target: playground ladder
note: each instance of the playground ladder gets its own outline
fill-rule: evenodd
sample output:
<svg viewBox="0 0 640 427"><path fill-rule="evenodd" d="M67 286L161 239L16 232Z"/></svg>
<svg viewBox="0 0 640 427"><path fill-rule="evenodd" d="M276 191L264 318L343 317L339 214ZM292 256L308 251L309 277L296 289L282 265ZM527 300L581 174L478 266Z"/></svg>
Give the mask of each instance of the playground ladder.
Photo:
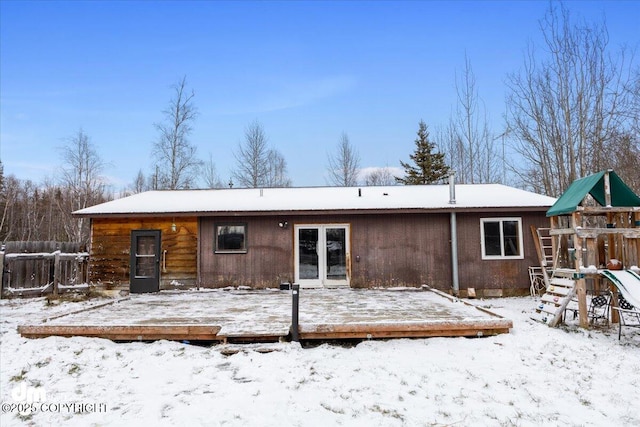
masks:
<svg viewBox="0 0 640 427"><path fill-rule="evenodd" d="M543 279L546 287L549 288L550 284L550 280L554 266L553 239L549 233L551 228L536 228L535 226L531 226L531 230L534 238L534 242L542 271Z"/></svg>
<svg viewBox="0 0 640 427"><path fill-rule="evenodd" d="M568 304L570 303L576 292L576 281L568 278L558 277L551 277L546 293L542 295L540 303L536 308L535 313L532 319L546 324L551 327L556 327L561 320Z"/></svg>

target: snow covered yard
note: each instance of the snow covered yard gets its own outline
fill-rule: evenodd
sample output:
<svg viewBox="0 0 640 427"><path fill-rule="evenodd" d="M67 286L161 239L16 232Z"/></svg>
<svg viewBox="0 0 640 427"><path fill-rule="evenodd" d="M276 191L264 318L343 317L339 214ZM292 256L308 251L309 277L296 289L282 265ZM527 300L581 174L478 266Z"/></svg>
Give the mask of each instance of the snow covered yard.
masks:
<svg viewBox="0 0 640 427"><path fill-rule="evenodd" d="M3 406L0 425L138 425L142 421L151 425L311 426L342 425L370 426L495 425L548 425L579 426L640 425L640 330L626 329L618 342L617 329L584 331L572 326L551 329L528 319L536 303L532 297L488 300L481 303L514 321L512 333L476 339L458 338L438 338L363 342L353 348L327 344L305 349L294 343L200 347L176 342L116 343L103 339L53 337L31 340L18 336L16 325L76 309L95 302L69 303L48 307L44 299L0 300L1 327L0 332L0 396ZM22 403L23 414L17 413L15 403Z"/></svg>

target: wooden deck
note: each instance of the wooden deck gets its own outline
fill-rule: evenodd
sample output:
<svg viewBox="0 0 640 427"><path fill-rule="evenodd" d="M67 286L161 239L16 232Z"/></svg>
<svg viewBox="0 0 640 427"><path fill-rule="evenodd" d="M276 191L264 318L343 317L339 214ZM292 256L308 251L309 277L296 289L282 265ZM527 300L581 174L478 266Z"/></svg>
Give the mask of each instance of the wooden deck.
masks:
<svg viewBox="0 0 640 427"><path fill-rule="evenodd" d="M136 295L71 311L67 314L44 320L40 323L19 326L18 331L25 338L39 338L53 336L70 337L74 336L97 337L120 341L182 340L239 343L272 342L291 340L291 295L289 291L263 290L259 291L219 290L199 291L173 291L144 295ZM417 290L300 290L299 335L301 341L327 340L413 338L467 336L475 337L508 333L512 325L511 321L489 311L455 299L441 292L429 289Z"/></svg>
<svg viewBox="0 0 640 427"><path fill-rule="evenodd" d="M161 340L172 340L217 341L221 339L217 335L220 330L220 326L204 325L156 325L152 326L144 325L111 325L105 326L59 325L42 324L44 325L29 325L19 326L18 330L24 338L42 338L50 336L58 336L69 337L78 336L104 338L116 341L129 341L140 340L144 341Z"/></svg>

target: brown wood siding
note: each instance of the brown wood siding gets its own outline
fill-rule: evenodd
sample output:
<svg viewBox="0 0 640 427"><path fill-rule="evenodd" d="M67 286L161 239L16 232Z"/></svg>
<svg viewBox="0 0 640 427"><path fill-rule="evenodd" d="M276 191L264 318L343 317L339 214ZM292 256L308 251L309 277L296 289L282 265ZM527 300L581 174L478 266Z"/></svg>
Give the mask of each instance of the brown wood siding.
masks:
<svg viewBox="0 0 640 427"><path fill-rule="evenodd" d="M293 261L292 248L293 230L291 226L285 229L278 227L279 217L252 217L248 218L226 217L206 217L200 219L201 239L200 245L201 251L201 267L199 281L201 286L208 287L242 286L263 287L277 287L282 282L293 282ZM215 231L216 224L246 224L247 253L214 253Z"/></svg>
<svg viewBox="0 0 640 427"><path fill-rule="evenodd" d="M488 214L457 214L458 236L459 286L461 292L464 296L468 287L480 290L478 296L502 296L521 295L529 292L529 282L528 267L540 265L538 260L530 230L531 225L538 227L549 227L549 221L543 212L522 212L518 213ZM524 259L492 260L482 260L480 218L506 218L509 217L522 218L522 226L524 253Z"/></svg>
<svg viewBox="0 0 640 427"><path fill-rule="evenodd" d="M352 218L352 287L393 286L419 286L423 284L439 288L449 288L451 283L451 268L449 244L450 239L449 218L447 214L406 214L402 215L369 215Z"/></svg>
<svg viewBox="0 0 640 427"><path fill-rule="evenodd" d="M161 263L161 288L171 287L173 281L187 285L195 285L197 272L197 234L198 230L196 217L175 218L176 232L172 231L173 218L160 218L146 217L144 218L93 218L92 223L90 258L90 281L94 283L103 283L109 285L120 285L129 283L131 231L145 229L161 230L161 253L166 250L166 271L162 271L162 259Z"/></svg>
<svg viewBox="0 0 640 427"><path fill-rule="evenodd" d="M351 236L351 287L419 286L424 284L448 291L452 288L452 279L449 213L405 213L401 215L317 215L249 217L214 217L201 219L202 251L201 285L215 287L245 285L257 287L275 287L281 282L293 280L294 272L293 245L295 224L349 224ZM526 293L529 287L528 267L539 264L529 229L531 224L546 228L549 223L543 212L495 213L457 213L458 237L459 279L461 293L465 296L467 287L474 287L480 296L514 295ZM517 260L482 260L480 237L480 218L521 217L525 259ZM215 254L213 248L215 223L247 223L248 252L244 254ZM287 220L289 227L283 230L277 226L281 220Z"/></svg>
<svg viewBox="0 0 640 427"><path fill-rule="evenodd" d="M393 286L418 286L425 283L441 288L450 288L451 279L448 214L406 214L401 215L370 215L290 216L284 215L269 217L209 217L201 219L201 285L215 287L246 285L256 287L276 287L282 282L294 280L294 224L349 224L351 235L351 287ZM215 225L224 223L247 223L247 254L214 254ZM277 223L285 219L289 225L287 229L281 229Z"/></svg>

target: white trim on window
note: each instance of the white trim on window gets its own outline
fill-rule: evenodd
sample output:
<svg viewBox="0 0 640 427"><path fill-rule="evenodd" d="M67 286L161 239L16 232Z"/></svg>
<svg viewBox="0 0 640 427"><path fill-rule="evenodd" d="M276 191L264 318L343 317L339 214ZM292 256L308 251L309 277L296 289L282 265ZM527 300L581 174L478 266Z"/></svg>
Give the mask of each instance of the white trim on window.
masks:
<svg viewBox="0 0 640 427"><path fill-rule="evenodd" d="M519 217L502 217L498 218L480 218L481 244L481 254L483 260L523 259L524 257L523 235L522 228L522 219ZM487 240L485 237L485 223L495 223L499 224L498 230L500 235L493 236L494 239L498 238L498 242L494 242L492 246L494 253L498 248L496 244L499 243L499 254L495 254L487 255ZM517 244L517 248L513 247L514 239L505 238L505 229L504 224L508 222L517 222L517 236L515 236ZM506 255L508 250L505 246L511 244L511 251L516 251L518 255Z"/></svg>

